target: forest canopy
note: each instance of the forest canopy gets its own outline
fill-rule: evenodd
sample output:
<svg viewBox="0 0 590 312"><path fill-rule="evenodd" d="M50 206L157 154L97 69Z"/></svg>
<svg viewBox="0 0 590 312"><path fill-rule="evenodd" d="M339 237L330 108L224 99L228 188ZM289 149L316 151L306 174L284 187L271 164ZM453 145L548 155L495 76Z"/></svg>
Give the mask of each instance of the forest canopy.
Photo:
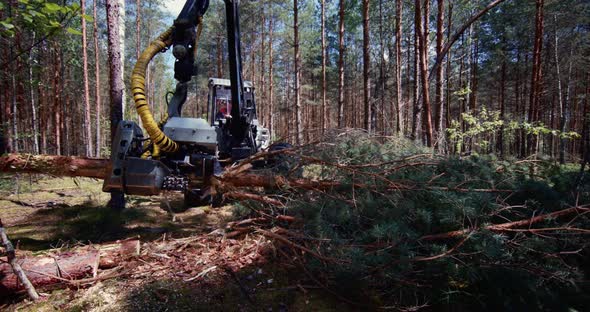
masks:
<svg viewBox="0 0 590 312"><path fill-rule="evenodd" d="M382 135L403 134L448 153L491 153L524 157L534 154L548 155L563 162L579 159L583 155L589 86L588 66L590 5L583 0L433 1L274 1L241 1L242 48L245 79L255 82L261 123L271 129L273 137L299 143L316 140L324 129L349 127L366 129ZM10 150L67 155L106 155L108 151L108 100L105 4L86 1L83 12L79 2L36 0L4 1L0 2L1 74L2 91L0 95L4 143ZM174 16L162 0L120 1L120 32L123 60L125 119L137 119L128 90L131 70L141 50L173 22ZM212 1L205 18L197 60L199 67L197 79L193 79L185 111L187 115L200 116L206 114L207 78L228 76L226 36L222 1ZM153 109L160 117L165 112L167 93L174 90L171 56L158 56L149 67L147 81ZM90 72L84 79L84 67Z"/></svg>

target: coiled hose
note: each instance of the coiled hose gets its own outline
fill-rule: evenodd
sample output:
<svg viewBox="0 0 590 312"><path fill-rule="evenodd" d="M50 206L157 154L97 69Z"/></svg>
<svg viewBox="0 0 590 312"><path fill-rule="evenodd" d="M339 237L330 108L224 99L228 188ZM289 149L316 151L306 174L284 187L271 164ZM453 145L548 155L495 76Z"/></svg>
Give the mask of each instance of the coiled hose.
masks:
<svg viewBox="0 0 590 312"><path fill-rule="evenodd" d="M164 134L150 111L146 95L145 77L148 64L157 53L169 47L172 43L172 38L173 26L160 35L158 38L151 42L149 46L143 51L136 63L132 72L131 81L131 89L133 96L135 107L144 127L150 138L154 146L154 152L160 150L164 152L176 152L179 148L177 143Z"/></svg>

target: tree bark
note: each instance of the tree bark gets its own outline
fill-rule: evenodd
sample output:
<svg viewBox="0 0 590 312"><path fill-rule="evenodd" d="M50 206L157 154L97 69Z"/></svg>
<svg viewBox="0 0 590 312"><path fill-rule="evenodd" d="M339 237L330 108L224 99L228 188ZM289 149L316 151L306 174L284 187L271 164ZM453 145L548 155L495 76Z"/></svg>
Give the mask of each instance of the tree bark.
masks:
<svg viewBox="0 0 590 312"><path fill-rule="evenodd" d="M436 89L435 93L436 117L435 119L436 125L435 125L438 136L444 136L444 111L443 88L443 63L440 67L439 65L436 70ZM437 60L442 52L443 45L444 21L444 0L437 0L437 21L436 44L436 48Z"/></svg>
<svg viewBox="0 0 590 312"><path fill-rule="evenodd" d="M54 98L53 108L54 118L54 127L55 147L55 151L57 155L62 155L61 136L62 120L61 111L62 113L61 104L61 99L62 89L60 76L62 59L61 58L61 47L60 49L56 43L55 46L55 55L53 84Z"/></svg>
<svg viewBox="0 0 590 312"><path fill-rule="evenodd" d="M322 135L324 134L327 127L329 121L329 117L327 113L326 98L326 50L325 27L325 0L321 0L321 52L322 74L322 86L321 90L322 94L321 115L321 121Z"/></svg>
<svg viewBox="0 0 590 312"><path fill-rule="evenodd" d="M266 37L265 31L266 25L266 16L265 11L263 6L261 9L262 20L261 23L261 35L260 42L261 40L260 49L260 69L258 70L260 79L260 83L259 84L261 92L260 97L260 102L265 104L261 106L262 110L263 123L268 126L269 122L269 108L267 104L266 97L265 78L265 71L266 73L265 64L265 59L266 55L265 51L266 47L265 45Z"/></svg>
<svg viewBox="0 0 590 312"><path fill-rule="evenodd" d="M222 78L223 78L223 52L222 37L221 35L217 35L216 40L217 64L217 77Z"/></svg>
<svg viewBox="0 0 590 312"><path fill-rule="evenodd" d="M269 70L268 79L269 83L268 100L269 114L268 127L272 138L274 134L275 127L274 116L275 116L274 111L275 110L274 105L274 81L273 64L274 60L273 55L273 30L274 18L271 10L271 17L269 21L269 48L268 46L269 54Z"/></svg>
<svg viewBox="0 0 590 312"><path fill-rule="evenodd" d="M415 0L416 8L417 21L416 27L418 32L419 46L420 79L421 83L422 91L421 93L423 98L422 110L424 114L423 119L426 138L426 146L431 147L433 143L432 117L430 103L429 86L428 82L427 53L428 45L426 37L427 30L422 28L428 28L428 25L422 25L421 10L420 0ZM429 20L426 17L425 20Z"/></svg>
<svg viewBox="0 0 590 312"><path fill-rule="evenodd" d="M379 114L376 115L379 117L380 130L383 135L387 135L386 129L389 129L385 125L386 111L387 111L385 103L386 89L386 82L387 78L385 74L385 49L383 29L383 0L379 0L379 44L380 48L379 77L380 81L379 85L380 89L380 103ZM393 114L393 111L390 113Z"/></svg>
<svg viewBox="0 0 590 312"><path fill-rule="evenodd" d="M93 152L92 141L93 143L92 136L90 98L89 86L88 67L87 39L87 33L86 20L83 15L81 18L82 42L83 66L83 80L84 90L83 94L84 110L84 123L85 143L85 156L92 157ZM85 16L86 10L86 4L85 0L80 0L81 11Z"/></svg>
<svg viewBox="0 0 590 312"><path fill-rule="evenodd" d="M98 19L96 0L93 3L93 37L94 45L95 75L95 93L96 119L95 123L96 133L96 147L95 156L100 158L101 152L102 141L101 134L101 102L100 85L101 87L100 78L100 49L98 39L98 26L97 17Z"/></svg>
<svg viewBox="0 0 590 312"><path fill-rule="evenodd" d="M141 50L141 42L140 38L141 38L140 34L141 18L141 5L140 0L136 0L136 19L135 23L136 29L136 60L138 60L140 56Z"/></svg>
<svg viewBox="0 0 590 312"><path fill-rule="evenodd" d="M535 34L533 54L533 60L531 78L530 100L529 104L528 121L531 123L537 121L540 97L542 76L541 69L541 56L543 41L543 31L544 25L543 16L544 0L536 0L535 30ZM537 144L534 135L530 134L528 136L528 150L529 154L534 154L537 152L536 148Z"/></svg>
<svg viewBox="0 0 590 312"><path fill-rule="evenodd" d="M413 111L411 138L414 140L419 140L422 133L420 125L421 125L421 114L422 110L421 103L419 100L420 78L419 64L420 54L420 42L419 37L421 36L422 32L419 26L421 24L420 7L421 5L420 0L414 0L415 7L414 14L414 35L413 42L414 40L413 74L414 79L413 90L413 106L412 113Z"/></svg>
<svg viewBox="0 0 590 312"><path fill-rule="evenodd" d="M109 159L100 159L80 157L70 156L42 155L22 154L8 154L0 157L0 171L4 172L23 173L48 174L56 176L87 177L102 179L106 178L106 171L109 164Z"/></svg>
<svg viewBox="0 0 590 312"><path fill-rule="evenodd" d="M344 8L345 0L339 0L339 28L338 32L339 36L339 48L338 71L338 127L341 128L345 127L344 120L344 55L345 51L344 40Z"/></svg>
<svg viewBox="0 0 590 312"><path fill-rule="evenodd" d="M118 26L119 28L119 37L120 61L121 65L119 73L120 79L123 83L122 94L122 106L121 108L122 116L125 116L126 102L126 91L124 81L125 73L124 75L125 67L125 60L126 26L125 22L126 18L126 10L125 8L126 4L125 0L118 0L119 16Z"/></svg>
<svg viewBox="0 0 590 312"><path fill-rule="evenodd" d="M120 27L119 24L120 20L119 15L119 0L106 0L107 16L108 42L109 75L110 97L110 124L111 142L114 138L118 124L123 118L123 106L124 108L123 98L124 86L122 78L122 50L120 44L121 37L119 31ZM111 192L111 198L109 205L114 209L120 209L124 208L125 204L124 194L121 192Z"/></svg>
<svg viewBox="0 0 590 312"><path fill-rule="evenodd" d="M302 112L301 98L300 91L300 75L301 77L300 68L299 32L298 25L298 0L294 0L293 3L294 25L294 75L295 103L295 122L296 140L296 144L299 145L303 143Z"/></svg>
<svg viewBox="0 0 590 312"><path fill-rule="evenodd" d="M395 106L397 123L396 124L396 129L398 133L402 132L404 128L402 122L403 124L402 107L402 87L401 80L402 72L401 57L402 49L401 51L402 29L402 17L403 11L402 4L402 0L396 0L396 17L395 26L396 40L395 44L396 56L395 72L396 76L396 93Z"/></svg>
<svg viewBox="0 0 590 312"><path fill-rule="evenodd" d="M444 119L446 118L442 127L443 128L448 128L450 124L451 118L451 108L450 110L451 102L451 61L452 57L450 49L448 52L448 56L446 64L447 65L446 76L446 88L447 86L445 111L446 117L441 117ZM447 42L450 42L451 31L452 25L452 21L453 5L452 1L448 1L448 11L447 32L446 36ZM438 59L440 55L437 55L437 59ZM439 54L442 53L442 48L441 51Z"/></svg>
<svg viewBox="0 0 590 312"><path fill-rule="evenodd" d="M36 105L34 87L33 72L34 58L35 60L34 53L36 49L37 51L36 56L38 60L38 49L32 48L29 55L29 80L30 90L31 112L31 121L33 133L32 139L33 143L33 150L35 154L39 154L40 150L39 143L39 131ZM32 34L32 40L34 41L35 35L35 31Z"/></svg>
<svg viewBox="0 0 590 312"><path fill-rule="evenodd" d="M507 69L506 60L506 56L504 55L502 57L501 73L500 82L500 120L505 122L505 118L506 96L505 92L506 88L506 73ZM504 153L504 125L502 125L499 131L498 137L497 148L501 157L503 158L505 154ZM502 50L503 54L507 53L506 48L506 39L503 35L502 40Z"/></svg>
<svg viewBox="0 0 590 312"><path fill-rule="evenodd" d="M559 41L557 31L557 15L554 15L554 24L555 29L554 34L554 58L556 70L556 76L558 91L557 95L559 104L560 112L560 130L562 133L565 132L566 126L566 109L564 106L563 98L561 77L559 56L558 51L558 47ZM560 164L565 164L565 140L563 137L560 141L559 154L559 160Z"/></svg>
<svg viewBox="0 0 590 312"><path fill-rule="evenodd" d="M363 91L364 113L364 129L370 132L374 130L374 112L372 108L370 90L371 81L370 80L371 71L370 54L370 33L369 10L370 5L368 0L363 0L362 14L363 24Z"/></svg>

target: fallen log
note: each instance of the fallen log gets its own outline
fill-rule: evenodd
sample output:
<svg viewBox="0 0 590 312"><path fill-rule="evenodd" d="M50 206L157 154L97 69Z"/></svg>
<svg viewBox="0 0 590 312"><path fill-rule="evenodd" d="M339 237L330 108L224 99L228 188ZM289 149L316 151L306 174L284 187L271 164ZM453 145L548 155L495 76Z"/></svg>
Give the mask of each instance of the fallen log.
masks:
<svg viewBox="0 0 590 312"><path fill-rule="evenodd" d="M139 255L140 243L137 239L106 244L85 246L64 252L46 252L45 255L20 258L15 261L27 275L31 283L37 288L57 288L67 286L79 286L97 277L99 269L107 269L115 267L130 257ZM11 266L5 262L0 264L0 298L22 291L24 287L12 270Z"/></svg>
<svg viewBox="0 0 590 312"><path fill-rule="evenodd" d="M109 159L90 158L71 156L41 155L23 154L9 154L0 157L0 172L26 173L47 174L56 176L85 177L103 179L106 177L106 171L109 164ZM340 187L350 187L350 185L342 185L342 183L335 181L316 181L302 178L298 179L288 179L282 176L250 174L246 173L238 168L231 169L220 177L213 177L213 185L226 189L234 187L298 188L312 190L325 190ZM258 195L246 194L242 194L234 192L227 197L242 197L236 199L246 199L261 200L278 205L283 205L280 202L269 197L255 197ZM367 187L366 185L359 184L353 186L358 188Z"/></svg>
<svg viewBox="0 0 590 312"><path fill-rule="evenodd" d="M20 281L27 292L31 300L35 301L39 299L39 296L36 290L19 264L16 259L14 247L8 238L1 220L0 221L0 235L2 244L5 249L6 256L10 267L12 271L16 278Z"/></svg>
<svg viewBox="0 0 590 312"><path fill-rule="evenodd" d="M109 163L109 159L88 158L84 157L68 156L44 155L20 154L8 154L0 157L0 171L4 172L25 173L47 174L57 176L82 177L86 177L102 179L106 178L106 169Z"/></svg>

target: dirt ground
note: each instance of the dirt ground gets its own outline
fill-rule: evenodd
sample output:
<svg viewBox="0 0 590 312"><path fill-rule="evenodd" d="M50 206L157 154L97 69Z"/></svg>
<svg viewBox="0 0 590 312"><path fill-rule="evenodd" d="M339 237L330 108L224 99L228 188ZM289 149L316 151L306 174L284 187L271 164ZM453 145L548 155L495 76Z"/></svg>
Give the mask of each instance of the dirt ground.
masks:
<svg viewBox="0 0 590 312"><path fill-rule="evenodd" d="M52 250L66 250L77 246L110 242L137 237L141 240L141 254L117 266L115 277L97 281L78 287L61 287L41 290L42 298L39 302L29 302L23 294L11 294L0 301L0 310L17 311L347 311L358 310L343 303L316 285L311 284L299 269L275 260L276 254L273 244L262 236L248 235L235 239L227 239L224 234L225 223L237 219L234 207L230 204L219 208L196 207L186 210L182 209L182 197L178 194L149 197L128 196L126 209L120 213L106 208L109 195L101 191L102 181L80 178L53 178L25 175L18 176L4 175L0 177L0 215L19 256L34 256Z"/></svg>

